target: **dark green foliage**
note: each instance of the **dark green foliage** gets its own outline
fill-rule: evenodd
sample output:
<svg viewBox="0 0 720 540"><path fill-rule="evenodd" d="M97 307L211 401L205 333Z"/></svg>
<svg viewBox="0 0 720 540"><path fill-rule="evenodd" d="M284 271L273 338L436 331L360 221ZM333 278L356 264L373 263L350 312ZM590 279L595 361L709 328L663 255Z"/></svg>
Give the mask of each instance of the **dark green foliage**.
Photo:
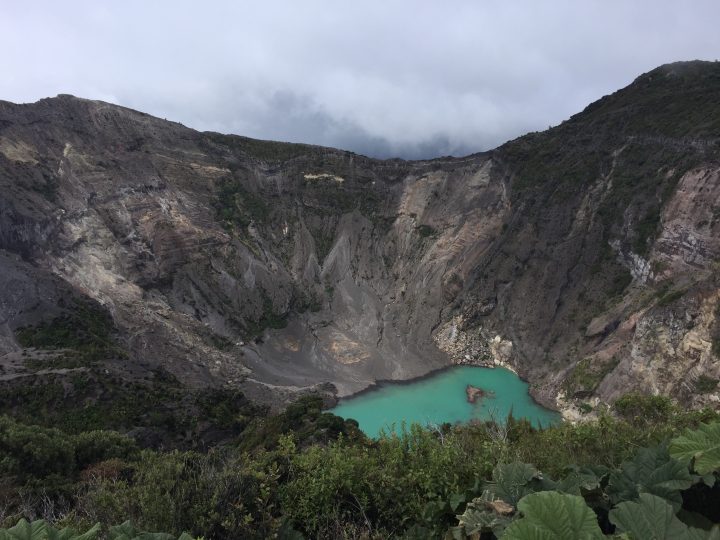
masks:
<svg viewBox="0 0 720 540"><path fill-rule="evenodd" d="M0 420L0 474L14 476L22 483L30 478L43 478L53 475L68 476L77 471L75 459L75 449L73 444L66 435L58 430L45 429L16 423L10 418L3 416Z"/></svg>
<svg viewBox="0 0 720 540"><path fill-rule="evenodd" d="M222 181L219 185L217 191L217 198L215 204L218 219L230 230L234 227L246 228L252 222L265 223L270 215L270 209L261 196L246 189L241 181L236 179Z"/></svg>
<svg viewBox="0 0 720 540"><path fill-rule="evenodd" d="M73 443L75 448L75 459L78 470L83 470L92 464L116 458L125 460L134 458L137 454L138 450L136 443L132 438L113 431L85 431L71 437Z"/></svg>
<svg viewBox="0 0 720 540"><path fill-rule="evenodd" d="M588 403L582 402L584 403L580 403L578 407L581 413L584 414L588 414L593 411L593 407Z"/></svg>
<svg viewBox="0 0 720 540"><path fill-rule="evenodd" d="M117 525L109 528L107 536L108 540L175 540L176 536L165 533L155 533L138 530L129 520L119 525ZM194 540L191 536L186 533L182 533L176 540Z"/></svg>
<svg viewBox="0 0 720 540"><path fill-rule="evenodd" d="M323 228L312 230L312 232L315 244L316 253L319 264L322 264L332 247L334 240L334 231Z"/></svg>
<svg viewBox="0 0 720 540"><path fill-rule="evenodd" d="M492 474L492 480L486 483L484 486L492 500L500 499L514 506L525 496L537 490L539 482L541 478L540 472L533 466L526 463L516 462L506 464L500 464L495 467Z"/></svg>
<svg viewBox="0 0 720 540"><path fill-rule="evenodd" d="M522 513L522 517L511 523L502 536L508 540L529 540L541 538L551 538L555 540L598 540L604 537L598 523L597 517L581 496L545 491L529 495L522 499L518 505L518 511Z"/></svg>
<svg viewBox="0 0 720 540"><path fill-rule="evenodd" d="M178 532L186 529L209 538L233 540L238 538L257 539L270 538L282 523L278 513L278 482L287 469L287 450L281 450L272 455L260 454L253 457L233 452L220 450L207 455L175 452L161 454L145 452L135 464L129 480L109 481L98 477L92 482L78 504L85 513L102 522L112 521L116 515L125 515L140 528Z"/></svg>
<svg viewBox="0 0 720 540"><path fill-rule="evenodd" d="M253 139L235 135L227 135L216 133L205 133L205 136L213 143L223 145L233 150L238 150L244 154L250 156L266 161L275 162L280 162L322 150L320 147L315 147L304 144L288 143Z"/></svg>
<svg viewBox="0 0 720 540"><path fill-rule="evenodd" d="M625 131L635 134L654 134L669 137L691 137L699 139L716 137L720 130L720 111L718 107L720 92L720 64L716 62L679 62L659 67L637 78L632 85L590 105L585 112L612 117L612 129Z"/></svg>
<svg viewBox="0 0 720 540"><path fill-rule="evenodd" d="M706 410L702 411L686 412L674 406L667 399L633 394L619 400L624 414L619 420L603 414L597 421L574 425L562 424L540 431L532 429L528 422L513 420L509 435L514 451L513 457L519 461L532 463L540 470L555 477L562 475L567 465L617 467L624 461L630 459L639 447L655 445L683 429L718 417L717 413ZM653 412L656 405L661 411Z"/></svg>
<svg viewBox="0 0 720 540"><path fill-rule="evenodd" d="M667 420L673 413L673 405L671 400L664 396L649 396L642 394L635 393L623 396L616 401L613 407L616 412L622 417L635 422L642 423L658 423Z"/></svg>
<svg viewBox="0 0 720 540"><path fill-rule="evenodd" d="M6 529L0 529L0 540L95 540L102 531L99 522L84 532L80 533L69 527L60 529L54 527L43 519L30 522L22 518L14 527ZM154 533L137 530L130 522L127 521L120 525L110 527L105 538L109 540L175 540L176 536L163 533ZM184 533L176 540L194 540L189 534Z"/></svg>
<svg viewBox="0 0 720 540"><path fill-rule="evenodd" d="M115 433L98 445L93 434L69 438L55 430L39 430L57 443L57 449L35 458L47 484L63 479L66 493L73 493L73 512L66 522L88 526L96 522L115 523L128 519L144 530L164 530L176 535L185 530L213 539L272 538L280 529L300 531L308 538L389 537L441 538L449 528L456 535L479 528L485 534L500 533L517 515L517 507L533 493L564 493L583 499L606 534L612 530L607 511L646 494L658 494L676 506L689 492L700 489L704 498L695 497L691 512L713 517L714 493L687 463L670 456L662 442L686 427L696 428L700 421L718 421L717 412L686 412L651 397L631 396L623 401L627 420L604 415L597 421L578 425L563 424L542 430L534 429L528 422L509 419L505 430L494 424L474 424L429 430L414 426L399 435L389 435L372 442L359 434L355 424L322 412L322 399L308 395L278 416L255 419L239 440L241 446L221 446L206 454L187 452L138 451L125 448ZM234 395L207 395L202 407L215 423L233 423ZM703 470L711 466L713 431L702 440L691 430L677 448L697 455ZM23 457L23 445L15 445L3 464ZM661 414L641 419L634 417L660 405ZM78 482L79 462L89 463ZM465 516L458 527L457 515Z"/></svg>
<svg viewBox="0 0 720 540"><path fill-rule="evenodd" d="M58 358L43 363L28 361L32 365L36 364L38 368L51 366L56 367L82 367L95 364L100 361L125 357L124 351L115 342L115 328L111 317L101 306L89 300L76 299L66 310L64 314L49 321L43 322L38 325L20 328L16 332L16 337L21 346L49 350L62 350L63 354Z"/></svg>
<svg viewBox="0 0 720 540"><path fill-rule="evenodd" d="M642 493L637 502L631 499L624 501L611 511L609 516L612 523L617 527L617 531L629 533L631 538L642 538L666 540L687 540L709 538L715 538L706 535L705 531L692 529L675 516L675 509L662 498L646 493Z"/></svg>
<svg viewBox="0 0 720 540"><path fill-rule="evenodd" d="M312 293L305 294L301 293L294 298L293 307L294 310L299 313L303 313L307 311L314 313L318 312L322 310L322 297Z"/></svg>
<svg viewBox="0 0 720 540"><path fill-rule="evenodd" d="M140 432L145 445L188 448L193 447L205 448L207 444L237 437L254 418L266 416L265 409L251 403L239 392L225 389L187 390L169 373L156 369L151 380L132 382L119 379L100 369L77 374L68 379L53 375L23 382L7 383L0 394L0 411L13 414L23 422L59 428L72 434L101 429L127 430L134 428L143 428ZM205 421L198 423L198 416Z"/></svg>
<svg viewBox="0 0 720 540"><path fill-rule="evenodd" d="M94 463L114 458L128 459L136 455L138 450L134 440L128 437L112 431L102 431L84 432L77 435L69 435L57 429L26 425L5 416L0 416L0 476L10 475L22 482L32 479L42 479L52 476L62 476L72 478L85 468Z"/></svg>
<svg viewBox="0 0 720 540"><path fill-rule="evenodd" d="M720 358L720 336L719 336L712 338L712 351L717 358Z"/></svg>
<svg viewBox="0 0 720 540"><path fill-rule="evenodd" d="M186 391L168 374L156 370L152 383L121 381L105 373L102 368L77 374L68 380L57 374L7 385L0 394L0 411L12 412L23 421L49 426L56 426L73 433L106 428L118 429L151 424L160 425L175 416L173 411L186 395ZM173 431L179 427L173 425Z"/></svg>
<svg viewBox="0 0 720 540"><path fill-rule="evenodd" d="M428 225L424 224L422 224L418 226L417 225L416 229L419 235L423 238L431 237L435 235L436 234L436 230L432 227Z"/></svg>
<svg viewBox="0 0 720 540"><path fill-rule="evenodd" d="M287 435L292 433L298 443L304 446L314 443L326 443L337 438L342 435L351 440L357 440L362 438L355 420L345 420L330 413L323 412L323 399L315 394L302 397L287 407L285 411L277 415L265 418L256 417L244 432L239 442L239 447L248 450L257 448L274 449L283 435Z"/></svg>
<svg viewBox="0 0 720 540"><path fill-rule="evenodd" d="M386 529L393 528L399 523L416 524L451 524L456 507L447 502L473 487L478 476L488 474L491 461L491 448L482 444L473 445L462 433L448 433L443 443L433 433L414 427L402 435L384 438L371 445L347 443L344 439L324 448L314 446L294 458L290 481L282 490L284 504L291 519L302 526L310 536L330 530L334 521L361 526L363 513L376 526Z"/></svg>
<svg viewBox="0 0 720 540"><path fill-rule="evenodd" d="M687 489L698 480L691 475L686 464L680 462L670 457L667 446L663 444L656 447L641 449L633 459L623 463L620 469L612 472L609 478L606 491L613 505L621 501L637 499L642 491L663 498L678 511L682 504L681 491Z"/></svg>
<svg viewBox="0 0 720 540"><path fill-rule="evenodd" d="M664 307L673 303L677 300L683 297L686 291L681 289L682 290L677 290L665 293L659 299L657 303L658 307Z"/></svg>
<svg viewBox="0 0 720 540"><path fill-rule="evenodd" d="M245 336L248 340L259 335L267 328L279 329L287 327L288 313L278 313L275 309L270 298L264 293L262 298L263 304L263 310L259 318L254 321L250 320L245 323L246 329Z"/></svg>
<svg viewBox="0 0 720 540"><path fill-rule="evenodd" d="M695 386L696 390L700 393L710 393L714 391L717 387L719 380L709 377L705 375L701 375L695 382Z"/></svg>
<svg viewBox="0 0 720 540"><path fill-rule="evenodd" d="M311 211L321 216L339 215L357 210L364 216L374 222L380 219L379 211L383 202L381 195L370 187L353 185L345 182L341 184L331 180L316 180L306 183L302 195L303 204Z"/></svg>
<svg viewBox="0 0 720 540"><path fill-rule="evenodd" d="M720 472L720 423L715 422L706 424L700 424L697 429L688 429L680 436L672 440L669 451L674 458L691 463L693 469L700 474L705 475Z"/></svg>
<svg viewBox="0 0 720 540"><path fill-rule="evenodd" d="M197 394L196 403L199 407L201 417L215 426L224 429L231 429L239 433L244 428L252 416L258 415L258 409L252 405L242 393L236 390L215 388L206 390Z"/></svg>
<svg viewBox="0 0 720 540"><path fill-rule="evenodd" d="M210 333L206 338L206 342L213 346L221 351L227 351L232 349L234 345L232 340L220 335L214 333Z"/></svg>
<svg viewBox="0 0 720 540"><path fill-rule="evenodd" d="M32 522L22 519L13 527L5 529L0 528L0 540L94 540L100 532L100 525L98 524L81 534L76 533L74 529L69 528L57 529L44 520L37 520Z"/></svg>
<svg viewBox="0 0 720 540"><path fill-rule="evenodd" d="M45 171L42 173L43 181L40 185L36 184L32 187L50 202L56 203L59 189L59 182L55 173L51 171Z"/></svg>
<svg viewBox="0 0 720 540"><path fill-rule="evenodd" d="M611 282L607 292L608 297L613 298L618 296L622 294L633 279L631 273L627 269L616 274Z"/></svg>
<svg viewBox="0 0 720 540"><path fill-rule="evenodd" d="M512 512L512 507L509 508L501 506L499 510L504 510L504 512L499 512L497 503L493 500L491 495L487 493L483 493L482 497L477 497L467 503L464 513L456 516L458 520L458 525L450 529L453 538L458 538L473 537L484 534L487 535L491 533L497 537L501 537L506 527L511 523L511 518L506 515L508 511Z"/></svg>

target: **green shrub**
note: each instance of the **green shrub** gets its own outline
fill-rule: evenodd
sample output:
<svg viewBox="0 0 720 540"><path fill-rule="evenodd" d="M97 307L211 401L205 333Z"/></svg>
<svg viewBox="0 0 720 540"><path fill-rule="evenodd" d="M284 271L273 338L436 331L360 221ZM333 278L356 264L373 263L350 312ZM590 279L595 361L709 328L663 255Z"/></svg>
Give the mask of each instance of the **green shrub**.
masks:
<svg viewBox="0 0 720 540"><path fill-rule="evenodd" d="M138 454L138 448L134 440L127 436L111 431L90 431L88 432L82 432L72 437L72 440L75 447L75 460L77 468L81 470L92 464L115 458L126 460L135 458Z"/></svg>
<svg viewBox="0 0 720 540"><path fill-rule="evenodd" d="M593 411L593 407L588 403L582 402L578 407L581 413L584 414L588 414Z"/></svg>
<svg viewBox="0 0 720 540"><path fill-rule="evenodd" d="M422 224L418 226L417 225L416 229L419 235L423 238L434 236L438 232L434 228L426 224Z"/></svg>
<svg viewBox="0 0 720 540"><path fill-rule="evenodd" d="M88 299L75 299L62 315L34 326L18 328L15 333L18 342L24 347L62 351L58 357L48 361L27 360L26 364L30 367L42 368L48 366L68 368L92 366L102 360L122 358L127 354L115 343L115 327L110 314L98 304Z"/></svg>
<svg viewBox="0 0 720 540"><path fill-rule="evenodd" d="M218 539L254 538L261 539L268 538L279 526L281 521L277 515L278 480L280 476L279 454L269 456L262 454L253 458L245 454L223 451L207 455L188 452L159 453L146 451L136 463L130 480L114 480L99 479L89 484L78 504L81 511L92 519L106 523L128 518L143 529L171 531L174 535L186 530Z"/></svg>
<svg viewBox="0 0 720 540"><path fill-rule="evenodd" d="M15 476L22 482L32 479L42 479L53 475L72 479L83 469L92 464L113 458L130 459L136 456L138 450L134 440L126 436L110 431L100 431L86 432L76 435L70 435L57 429L22 424L6 416L0 416L0 474Z"/></svg>
<svg viewBox="0 0 720 540"><path fill-rule="evenodd" d="M400 435L381 438L374 446L357 445L340 440L325 448L313 446L293 458L288 483L282 487L282 500L291 521L302 525L305 532L312 536L321 535L336 522L362 524L363 515L376 527L390 527L398 522L422 523L429 503L444 503L452 496L472 488L478 477L489 472L492 463L490 441L481 439L473 442L470 437L450 432L441 439L427 430L414 426ZM453 514L449 507L437 518L449 524Z"/></svg>
<svg viewBox="0 0 720 540"><path fill-rule="evenodd" d="M637 393L631 393L623 396L616 401L613 406L614 411L622 417L631 421L641 423L654 423L666 421L675 410L675 407L670 398L663 396L653 396Z"/></svg>
<svg viewBox="0 0 720 540"><path fill-rule="evenodd" d="M45 478L52 475L70 476L77 471L77 465L75 459L75 446L71 437L56 429L42 428L20 424L5 416L0 416L0 476L10 475L17 477L19 481L23 483L30 478Z"/></svg>
<svg viewBox="0 0 720 540"><path fill-rule="evenodd" d="M253 221L262 223L266 222L270 214L270 208L261 196L246 189L241 181L237 179L226 179L219 184L217 192L217 198L214 204L216 209L218 220L222 222L229 228L236 226L243 228L247 227Z"/></svg>
<svg viewBox="0 0 720 540"><path fill-rule="evenodd" d="M683 521L691 511L693 520L720 520L715 480L719 413L711 411L684 411L666 398L633 394L620 398L613 407L617 417L601 410L597 420L575 425L564 423L537 430L529 421L510 417L504 422L422 428L417 425L370 440L357 431L357 423L324 412L321 396L307 395L278 415L252 417L239 441L214 447L210 452L138 450L129 438L112 432L81 432L74 436L55 429L27 426L0 416L0 474L4 482L0 500L14 524L21 514L33 519L49 501L63 501L69 516L63 522L86 530L97 521L105 525L129 520L142 530L162 530L176 536L185 531L219 540L306 536L310 538L442 538L449 528L454 537L500 534L507 527L515 533L523 527L544 527L557 520L535 522L531 512L519 520L518 507L527 506L528 497L538 493L557 493L580 498L597 515L604 534L610 534L614 523L633 531L623 512L624 503L642 501L645 494L660 498L656 505ZM186 398L212 426L234 427L247 404L242 395L220 391ZM555 499L554 495L541 495L532 501ZM576 500L564 497L557 509Z"/></svg>
<svg viewBox="0 0 720 540"><path fill-rule="evenodd" d="M710 393L714 391L717 387L719 380L709 377L705 375L700 375L695 383L696 390L700 393Z"/></svg>

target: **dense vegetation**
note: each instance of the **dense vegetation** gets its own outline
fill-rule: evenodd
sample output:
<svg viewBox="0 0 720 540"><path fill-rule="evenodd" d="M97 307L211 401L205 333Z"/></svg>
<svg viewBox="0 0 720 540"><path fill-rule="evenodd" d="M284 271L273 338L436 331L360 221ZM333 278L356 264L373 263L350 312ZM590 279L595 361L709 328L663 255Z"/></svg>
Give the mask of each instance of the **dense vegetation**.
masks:
<svg viewBox="0 0 720 540"><path fill-rule="evenodd" d="M101 360L125 358L125 352L116 344L114 339L115 329L111 316L97 304L89 299L74 299L70 305L66 306L63 314L53 319L34 326L22 327L15 332L19 345L45 350L56 350L60 353L48 361L42 362L42 367L60 367L69 368L94 365ZM30 366L41 366L36 362L29 361Z"/></svg>
<svg viewBox="0 0 720 540"><path fill-rule="evenodd" d="M542 506L583 516L593 535L635 530L625 514L665 511L676 529L691 525L702 528L720 520L720 484L716 484L718 428L702 427L702 422L718 422L717 412L684 412L663 397L627 396L595 422L577 425L564 424L539 431L528 423L510 418L506 424L482 423L429 430L413 425L401 435L386 435L377 440L365 438L352 423L321 411L321 399L309 397L209 452L142 449L132 438L113 432L99 431L70 434L57 429L30 426L7 417L0 419L0 476L4 526L12 526L22 517L32 520L42 518L79 530L89 530L97 523L110 525L128 520L140 530L165 531L176 536L184 531L207 538L428 538L500 535L507 526L504 538L525 538L524 528L542 527ZM222 417L243 414L225 403ZM681 436L684 430L700 426L702 431Z"/></svg>

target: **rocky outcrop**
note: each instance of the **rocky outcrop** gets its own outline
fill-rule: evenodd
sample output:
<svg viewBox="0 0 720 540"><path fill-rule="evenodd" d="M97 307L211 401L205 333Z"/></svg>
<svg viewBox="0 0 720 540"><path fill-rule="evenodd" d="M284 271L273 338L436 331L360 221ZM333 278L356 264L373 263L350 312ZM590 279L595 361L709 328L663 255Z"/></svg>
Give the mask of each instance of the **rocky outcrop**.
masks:
<svg viewBox="0 0 720 540"><path fill-rule="evenodd" d="M493 392L488 392L479 387L471 385L466 385L466 396L467 402L473 404L477 404L481 402L484 398L489 397L494 397Z"/></svg>

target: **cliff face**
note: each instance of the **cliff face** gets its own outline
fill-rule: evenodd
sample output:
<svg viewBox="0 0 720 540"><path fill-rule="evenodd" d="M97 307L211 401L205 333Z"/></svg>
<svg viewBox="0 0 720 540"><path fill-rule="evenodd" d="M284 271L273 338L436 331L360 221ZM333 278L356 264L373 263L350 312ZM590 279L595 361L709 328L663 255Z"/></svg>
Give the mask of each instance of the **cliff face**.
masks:
<svg viewBox="0 0 720 540"><path fill-rule="evenodd" d="M122 362L108 360L102 367L132 378L160 366L190 386L229 384L273 404L309 387L352 394L379 379L407 379L451 363L504 363L531 380L535 396L550 404L558 397L610 400L631 389L665 393L699 405L719 399L710 381L720 378L720 363L711 343L719 336L717 267L720 251L720 67L715 63L686 63L660 67L555 128L520 138L486 154L418 162L378 161L334 149L261 141L196 131L117 106L62 95L23 106L0 101L0 355L6 381L32 372L22 361L17 329L65 314L78 298L92 298L113 317L118 342L128 354ZM26 357L35 358L40 352L26 349Z"/></svg>

